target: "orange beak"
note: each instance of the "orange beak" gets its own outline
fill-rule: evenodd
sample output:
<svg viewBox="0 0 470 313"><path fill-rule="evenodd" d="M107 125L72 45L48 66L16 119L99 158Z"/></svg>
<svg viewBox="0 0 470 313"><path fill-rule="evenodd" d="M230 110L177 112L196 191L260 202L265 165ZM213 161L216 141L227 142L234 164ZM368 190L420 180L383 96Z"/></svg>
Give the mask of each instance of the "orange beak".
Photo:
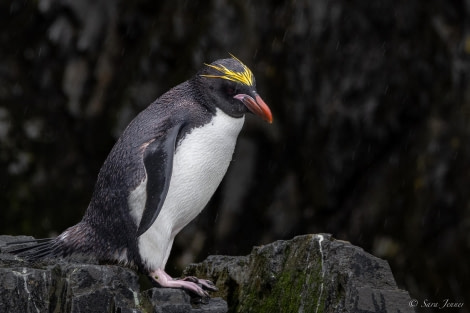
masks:
<svg viewBox="0 0 470 313"><path fill-rule="evenodd" d="M257 93L255 93L255 98L254 100L251 96L244 94L238 94L233 97L238 100L242 101L245 106L254 114L260 117L264 120L270 123L272 123L273 120L271 111L267 105Z"/></svg>

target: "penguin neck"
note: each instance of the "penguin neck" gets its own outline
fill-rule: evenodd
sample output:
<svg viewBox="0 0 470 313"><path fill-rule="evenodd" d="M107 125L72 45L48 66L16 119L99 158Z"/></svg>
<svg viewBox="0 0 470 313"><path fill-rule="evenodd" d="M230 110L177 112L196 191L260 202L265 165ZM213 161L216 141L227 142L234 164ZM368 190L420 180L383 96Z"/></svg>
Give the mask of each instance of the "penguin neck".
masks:
<svg viewBox="0 0 470 313"><path fill-rule="evenodd" d="M215 116L217 109L216 102L206 93L202 91L204 87L200 79L200 77L196 76L186 82L190 85L189 89L194 91L194 96L195 100L199 103L211 113Z"/></svg>

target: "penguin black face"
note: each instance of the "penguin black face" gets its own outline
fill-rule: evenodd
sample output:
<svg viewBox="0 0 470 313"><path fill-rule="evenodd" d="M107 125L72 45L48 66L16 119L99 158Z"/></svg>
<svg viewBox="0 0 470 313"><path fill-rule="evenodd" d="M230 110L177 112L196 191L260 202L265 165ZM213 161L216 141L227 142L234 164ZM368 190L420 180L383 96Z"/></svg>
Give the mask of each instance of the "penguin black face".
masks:
<svg viewBox="0 0 470 313"><path fill-rule="evenodd" d="M272 120L272 114L269 108L256 91L256 82L251 70L247 67L239 60L234 57L231 58L218 60L210 64L206 64L207 66L200 74L204 85L209 91L211 100L215 102L215 105L227 114L234 117L241 117L246 113L250 112L260 117L271 124Z"/></svg>

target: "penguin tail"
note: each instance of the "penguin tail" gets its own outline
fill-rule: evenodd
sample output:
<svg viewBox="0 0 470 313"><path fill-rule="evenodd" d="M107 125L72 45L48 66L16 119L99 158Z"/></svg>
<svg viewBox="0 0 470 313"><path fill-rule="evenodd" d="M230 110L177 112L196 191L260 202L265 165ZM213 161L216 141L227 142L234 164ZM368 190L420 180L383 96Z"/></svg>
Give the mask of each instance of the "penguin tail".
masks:
<svg viewBox="0 0 470 313"><path fill-rule="evenodd" d="M4 252L15 255L21 258L29 261L33 261L49 257L55 256L57 253L56 238L44 238L42 239L36 239L23 241L11 242L6 244L7 249ZM25 247L17 248L15 247L20 245L28 245ZM12 246L11 251L7 246Z"/></svg>

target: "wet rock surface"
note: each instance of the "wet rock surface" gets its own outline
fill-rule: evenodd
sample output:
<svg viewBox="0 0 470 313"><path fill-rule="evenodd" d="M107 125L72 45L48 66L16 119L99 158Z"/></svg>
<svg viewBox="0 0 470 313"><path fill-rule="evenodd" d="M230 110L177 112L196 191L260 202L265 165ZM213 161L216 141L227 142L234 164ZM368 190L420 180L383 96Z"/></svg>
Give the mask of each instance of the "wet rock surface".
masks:
<svg viewBox="0 0 470 313"><path fill-rule="evenodd" d="M227 313L227 305L225 301L219 298L211 298L207 304L192 304L190 296L182 290L154 288L141 292L137 272L127 268L113 265L104 265L89 263L76 263L62 260L28 263L4 252L6 242L34 239L32 237L20 236L16 237L8 236L0 236L0 301L0 313L14 313L71 312L76 313L83 312L92 313L121 312L138 313L142 312L169 313Z"/></svg>
<svg viewBox="0 0 470 313"><path fill-rule="evenodd" d="M212 280L220 290L215 294L227 299L231 312L415 312L409 305L411 299L407 291L400 290L397 286L388 263L367 253L362 249L347 242L336 240L329 235L303 235L287 241L279 241L253 249L250 255L242 257L211 256L201 263L192 265L186 269L185 274L206 277Z"/></svg>
<svg viewBox="0 0 470 313"><path fill-rule="evenodd" d="M5 243L30 239L31 237L0 236L0 312L101 312L215 313L236 312L415 312L409 305L409 293L397 287L388 263L367 253L362 249L345 242L333 239L329 234L300 236L288 241L277 241L267 245L255 247L248 256L209 256L205 261L187 267L184 274L212 279L219 289L207 303L195 304L187 293L181 290L153 288L141 292L137 272L120 266L70 262L57 260L27 263L5 252L8 248Z"/></svg>

